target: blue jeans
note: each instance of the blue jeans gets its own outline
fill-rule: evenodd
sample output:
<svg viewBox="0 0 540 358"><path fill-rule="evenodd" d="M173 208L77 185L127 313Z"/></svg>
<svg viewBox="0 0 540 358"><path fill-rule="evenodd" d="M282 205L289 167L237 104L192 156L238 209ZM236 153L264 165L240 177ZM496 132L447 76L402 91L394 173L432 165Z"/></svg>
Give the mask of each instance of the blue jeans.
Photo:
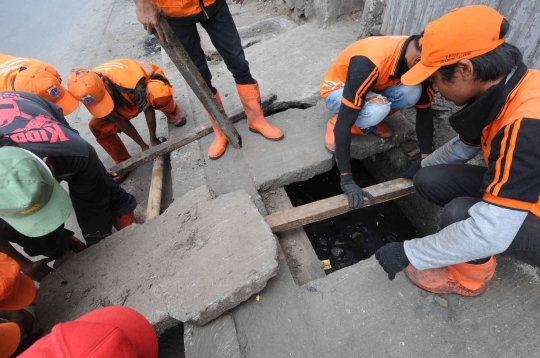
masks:
<svg viewBox="0 0 540 358"><path fill-rule="evenodd" d="M376 125L386 118L391 110L400 110L414 106L420 98L422 89L422 85L410 86L406 86L400 83L391 86L378 93L370 92L365 96L368 98L379 95L386 98L389 103L383 104L372 104L365 102L357 118L355 124L358 128L363 129ZM343 88L331 92L324 100L326 105L329 110L336 114L338 113L342 102L343 92Z"/></svg>

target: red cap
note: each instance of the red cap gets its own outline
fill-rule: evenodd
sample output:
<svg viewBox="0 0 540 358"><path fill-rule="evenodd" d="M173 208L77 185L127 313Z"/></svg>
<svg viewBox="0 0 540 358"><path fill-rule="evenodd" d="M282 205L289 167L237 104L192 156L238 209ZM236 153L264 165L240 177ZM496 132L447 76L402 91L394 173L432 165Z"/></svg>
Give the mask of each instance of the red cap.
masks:
<svg viewBox="0 0 540 358"><path fill-rule="evenodd" d="M129 357L152 358L157 357L158 351L157 337L153 328L146 318L134 310L126 307L112 306L90 312L71 322L57 324L49 334L39 340L19 357Z"/></svg>
<svg viewBox="0 0 540 358"><path fill-rule="evenodd" d="M462 8L458 8L427 25L420 43L422 47L421 61L414 66L402 76L401 83L410 86L418 84L432 76L440 67L456 63L463 59L470 59L484 54L493 50L504 43L504 39L499 39L500 30L504 17L494 9L484 5L471 5Z"/></svg>

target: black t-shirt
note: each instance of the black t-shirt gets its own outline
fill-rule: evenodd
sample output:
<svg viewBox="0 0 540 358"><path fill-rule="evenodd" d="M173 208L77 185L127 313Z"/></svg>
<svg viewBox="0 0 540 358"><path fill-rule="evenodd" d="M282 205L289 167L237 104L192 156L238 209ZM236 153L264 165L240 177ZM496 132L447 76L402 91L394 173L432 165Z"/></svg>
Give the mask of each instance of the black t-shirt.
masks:
<svg viewBox="0 0 540 358"><path fill-rule="evenodd" d="M77 131L69 126L60 107L36 95L26 92L9 91L0 93L0 136L10 139L17 146L33 153L40 158L48 157L54 168L54 174L57 179L67 181L76 175L81 166L87 159L91 149L90 144L80 137Z"/></svg>

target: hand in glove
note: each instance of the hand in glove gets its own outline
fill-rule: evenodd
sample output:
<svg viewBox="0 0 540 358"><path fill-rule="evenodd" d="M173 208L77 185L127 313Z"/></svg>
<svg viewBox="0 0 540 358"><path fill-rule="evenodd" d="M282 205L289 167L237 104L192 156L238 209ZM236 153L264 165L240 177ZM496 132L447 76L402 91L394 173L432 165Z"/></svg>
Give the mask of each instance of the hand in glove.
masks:
<svg viewBox="0 0 540 358"><path fill-rule="evenodd" d="M418 162L414 164L406 170L406 171L402 173L401 177L406 178L412 179L419 170L422 169L421 162L422 161L418 161Z"/></svg>
<svg viewBox="0 0 540 358"><path fill-rule="evenodd" d="M367 197L371 201L375 201L374 197L369 193L361 189L354 181L351 173L346 175L341 175L341 181L340 185L343 192L347 195L349 206L349 208L357 208L361 206L363 202L363 196Z"/></svg>
<svg viewBox="0 0 540 358"><path fill-rule="evenodd" d="M387 274L389 279L392 280L395 278L395 275L405 269L410 263L405 253L404 246L403 242L394 242L385 245L376 252L375 256L379 263Z"/></svg>

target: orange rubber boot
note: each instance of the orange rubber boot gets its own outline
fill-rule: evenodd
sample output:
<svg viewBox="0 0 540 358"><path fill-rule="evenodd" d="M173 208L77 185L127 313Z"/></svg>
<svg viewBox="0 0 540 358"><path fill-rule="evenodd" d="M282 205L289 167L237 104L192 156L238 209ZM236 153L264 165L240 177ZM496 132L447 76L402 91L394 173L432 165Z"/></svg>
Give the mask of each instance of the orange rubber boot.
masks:
<svg viewBox="0 0 540 358"><path fill-rule="evenodd" d="M250 84L244 85L236 84L237 90L246 114L248 127L250 131L261 134L266 138L270 140L277 141L283 139L284 135L280 129L268 123L263 114L259 88L257 81L255 81L255 84Z"/></svg>
<svg viewBox="0 0 540 358"><path fill-rule="evenodd" d="M334 130L338 114L334 116L334 117L327 122L327 127L325 137L325 146L327 150L331 153L335 153L335 145ZM364 132L359 128L354 125L351 129L351 134L356 135L366 135L366 133Z"/></svg>
<svg viewBox="0 0 540 358"><path fill-rule="evenodd" d="M334 155L335 151L335 141L334 130L337 118L338 115L336 115L330 119L327 123L327 125L324 142L326 150Z"/></svg>
<svg viewBox="0 0 540 358"><path fill-rule="evenodd" d="M383 139L387 139L391 138L394 134L392 130L384 120L376 125L376 129L372 134L378 137Z"/></svg>
<svg viewBox="0 0 540 358"><path fill-rule="evenodd" d="M463 296L477 296L487 291L489 282L494 274L496 266L496 258L493 255L485 264L476 264L462 263L438 269L418 270L411 265L406 268L406 275L411 281L421 288L432 293L443 294L456 293Z"/></svg>
<svg viewBox="0 0 540 358"><path fill-rule="evenodd" d="M213 160L218 158L222 156L225 152L228 141L227 139L208 112L207 114L210 120L214 130L215 138L208 150L208 157ZM222 108L223 108L222 100L221 99L219 93L216 93L215 96L216 99Z"/></svg>
<svg viewBox="0 0 540 358"><path fill-rule="evenodd" d="M159 109L165 114L165 115L168 121L172 124L177 127L180 127L186 124L187 120L186 116L185 115L180 109L176 102L175 102L171 100L167 106Z"/></svg>
<svg viewBox="0 0 540 358"><path fill-rule="evenodd" d="M118 135L119 134L112 134L100 139L96 139L97 141L103 148L111 157L114 161L117 164L130 158L131 157L124 144Z"/></svg>
<svg viewBox="0 0 540 358"><path fill-rule="evenodd" d="M132 213L125 214L117 217L118 216L113 216L113 226L119 231L137 222L135 218L134 212L130 212Z"/></svg>

